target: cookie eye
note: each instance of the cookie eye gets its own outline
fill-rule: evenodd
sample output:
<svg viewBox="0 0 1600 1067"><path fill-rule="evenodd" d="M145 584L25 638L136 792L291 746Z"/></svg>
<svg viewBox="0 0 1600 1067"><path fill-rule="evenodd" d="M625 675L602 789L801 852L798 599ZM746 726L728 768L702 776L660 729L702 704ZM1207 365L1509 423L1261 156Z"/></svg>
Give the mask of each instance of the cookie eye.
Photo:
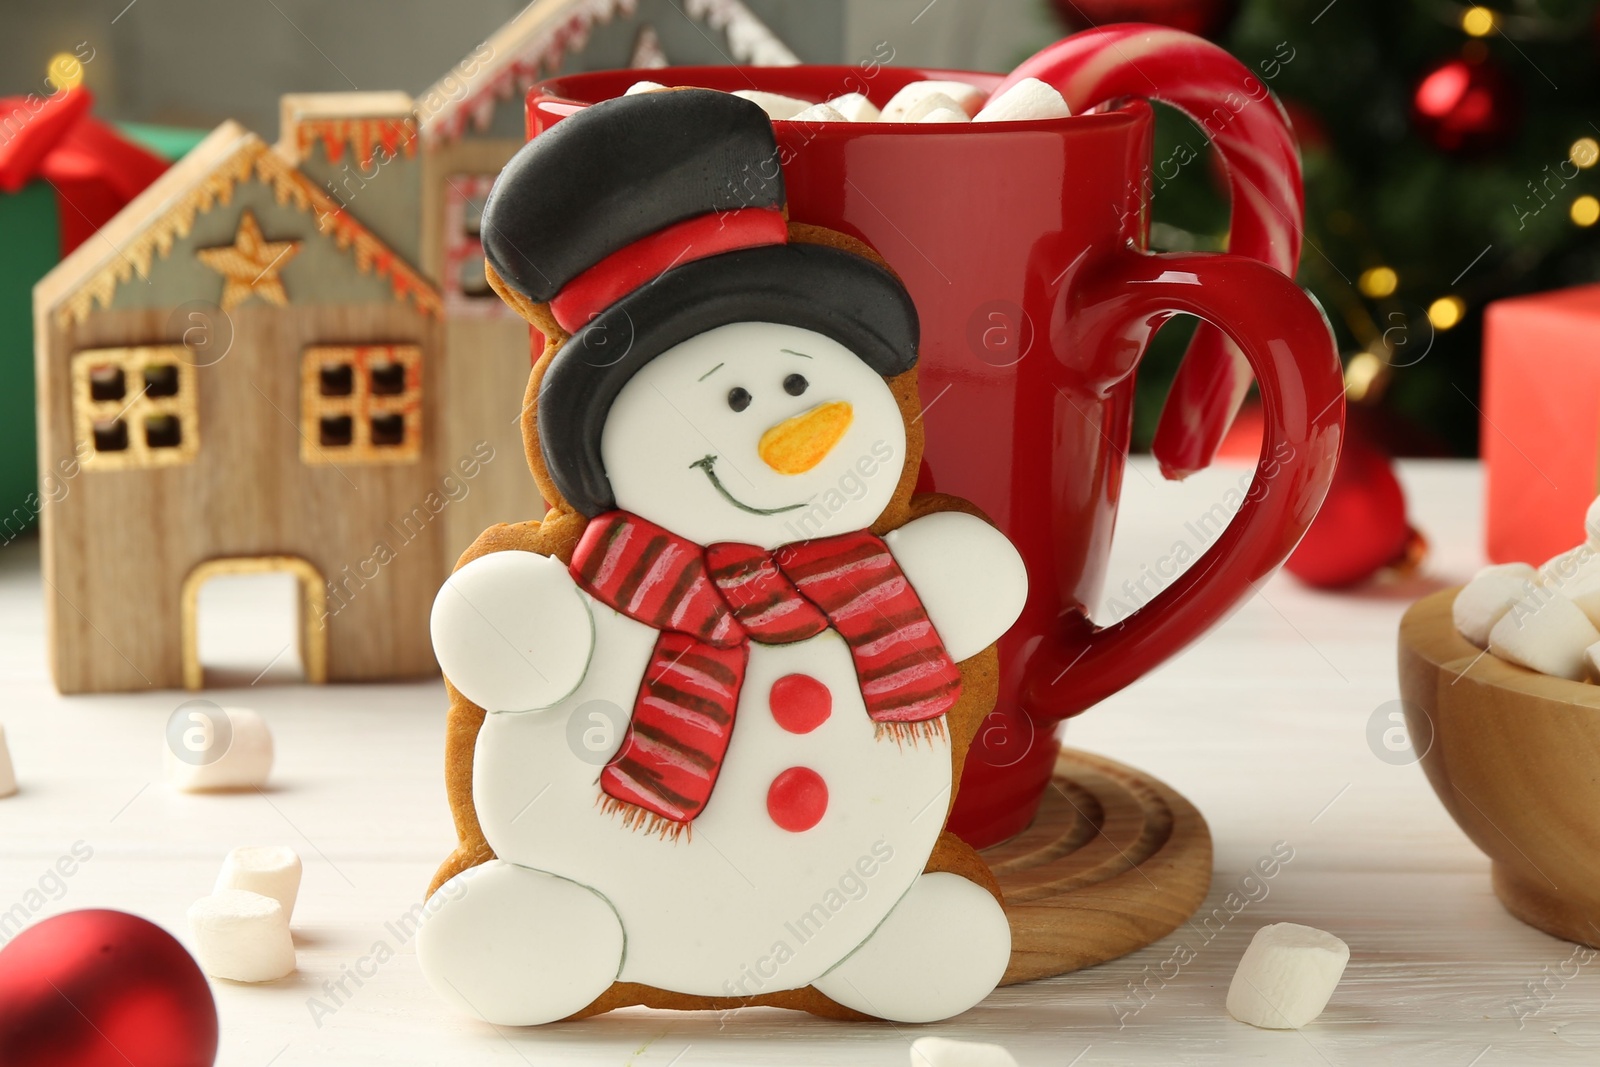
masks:
<svg viewBox="0 0 1600 1067"><path fill-rule="evenodd" d="M799 396L805 392L809 384L808 380L802 374L794 373L785 378L783 385L785 392L792 396Z"/></svg>
<svg viewBox="0 0 1600 1067"><path fill-rule="evenodd" d="M727 395L727 403L734 412L742 412L749 406L752 400L751 394L742 387L733 387Z"/></svg>

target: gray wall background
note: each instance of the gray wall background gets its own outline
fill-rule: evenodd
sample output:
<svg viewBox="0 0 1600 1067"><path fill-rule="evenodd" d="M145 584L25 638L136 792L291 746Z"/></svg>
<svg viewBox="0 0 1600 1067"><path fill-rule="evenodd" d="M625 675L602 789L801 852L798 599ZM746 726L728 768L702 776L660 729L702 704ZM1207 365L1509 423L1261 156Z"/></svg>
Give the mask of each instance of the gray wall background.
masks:
<svg viewBox="0 0 1600 1067"><path fill-rule="evenodd" d="M45 91L44 75L51 55L94 49L85 73L102 118L208 128L231 117L270 137L277 133L277 97L291 91L402 89L414 93L425 88L525 5L514 0L132 0L0 0L6 31L0 35L0 96ZM799 55L808 62L851 62L868 58L884 43L893 49L893 63L1005 70L1062 32L1042 0L744 0Z"/></svg>

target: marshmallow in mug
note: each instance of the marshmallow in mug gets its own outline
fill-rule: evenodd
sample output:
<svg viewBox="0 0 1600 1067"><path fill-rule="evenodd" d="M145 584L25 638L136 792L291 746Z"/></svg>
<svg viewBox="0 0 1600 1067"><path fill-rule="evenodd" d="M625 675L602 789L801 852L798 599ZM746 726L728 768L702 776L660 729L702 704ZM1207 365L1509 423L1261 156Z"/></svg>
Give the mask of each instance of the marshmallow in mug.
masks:
<svg viewBox="0 0 1600 1067"><path fill-rule="evenodd" d="M759 105L773 120L812 121L958 122L963 121L1017 121L1066 117L1072 112L1059 92L1039 79L1026 77L995 98L987 98L981 89L963 82L931 79L910 83L895 94L880 112L862 93L845 94L820 104L776 93L745 89L732 93ZM629 87L625 96L665 88L655 81L642 80Z"/></svg>
<svg viewBox="0 0 1600 1067"><path fill-rule="evenodd" d="M969 118L979 113L986 101L987 95L976 87L963 82L944 80L923 80L910 83L897 92L882 109L882 121L915 122L930 111L942 107L960 112Z"/></svg>
<svg viewBox="0 0 1600 1067"><path fill-rule="evenodd" d="M1018 121L1067 117L1072 113L1061 94L1052 87L1036 78L1024 78L990 101L974 117L974 121Z"/></svg>
<svg viewBox="0 0 1600 1067"><path fill-rule="evenodd" d="M845 115L828 103L819 103L810 106L792 117L792 121L830 121L843 122L850 121Z"/></svg>
<svg viewBox="0 0 1600 1067"><path fill-rule="evenodd" d="M846 94L832 99L826 102L847 120L852 122L879 121L881 112L864 94L857 92Z"/></svg>
<svg viewBox="0 0 1600 1067"><path fill-rule="evenodd" d="M812 107L812 102L774 93L755 90L737 90L731 94L755 103L763 109L770 118L778 120L791 120Z"/></svg>

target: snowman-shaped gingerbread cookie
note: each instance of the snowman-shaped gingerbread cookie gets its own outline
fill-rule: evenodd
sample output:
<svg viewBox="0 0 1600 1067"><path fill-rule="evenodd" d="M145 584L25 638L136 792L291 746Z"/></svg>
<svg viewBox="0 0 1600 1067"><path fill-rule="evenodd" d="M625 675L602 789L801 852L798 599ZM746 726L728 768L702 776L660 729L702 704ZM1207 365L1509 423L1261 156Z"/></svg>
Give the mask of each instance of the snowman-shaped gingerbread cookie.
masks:
<svg viewBox="0 0 1600 1067"><path fill-rule="evenodd" d="M959 500L911 494L920 460L916 310L898 279L860 241L788 221L773 126L758 106L728 94L688 89L633 95L577 111L522 149L496 182L481 223L492 285L546 336L523 410L530 465L549 511L542 521L492 528L479 538L437 597L431 631L453 697L446 768L461 845L436 878L417 948L427 980L463 1011L497 1024L534 1024L636 1004L687 1009L762 1004L915 1023L945 1018L970 1008L995 988L1009 961L1010 935L997 884L977 854L943 829L967 747L995 696L995 642L1021 612L1027 586L1022 560L1006 538Z"/></svg>

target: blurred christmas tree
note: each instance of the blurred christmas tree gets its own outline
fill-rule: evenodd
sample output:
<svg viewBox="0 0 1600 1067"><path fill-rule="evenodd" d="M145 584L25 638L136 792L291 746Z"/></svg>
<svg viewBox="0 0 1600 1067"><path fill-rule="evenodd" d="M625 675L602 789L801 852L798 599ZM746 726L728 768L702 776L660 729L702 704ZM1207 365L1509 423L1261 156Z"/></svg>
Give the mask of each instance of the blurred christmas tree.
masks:
<svg viewBox="0 0 1600 1067"><path fill-rule="evenodd" d="M1287 108L1299 136L1305 163L1306 239L1298 277L1327 310L1346 361L1349 398L1386 414L1391 447L1400 452L1476 454L1482 307L1501 296L1600 281L1600 106L1600 20L1594 0L1509 0L1497 7L1376 0L1187 0L1056 1L1071 28L1117 21L1156 21L1209 35L1256 71ZM1157 133L1153 247L1221 248L1227 213L1214 163L1198 128L1164 108ZM1141 381L1136 443L1146 445L1187 330L1174 327L1161 337Z"/></svg>

